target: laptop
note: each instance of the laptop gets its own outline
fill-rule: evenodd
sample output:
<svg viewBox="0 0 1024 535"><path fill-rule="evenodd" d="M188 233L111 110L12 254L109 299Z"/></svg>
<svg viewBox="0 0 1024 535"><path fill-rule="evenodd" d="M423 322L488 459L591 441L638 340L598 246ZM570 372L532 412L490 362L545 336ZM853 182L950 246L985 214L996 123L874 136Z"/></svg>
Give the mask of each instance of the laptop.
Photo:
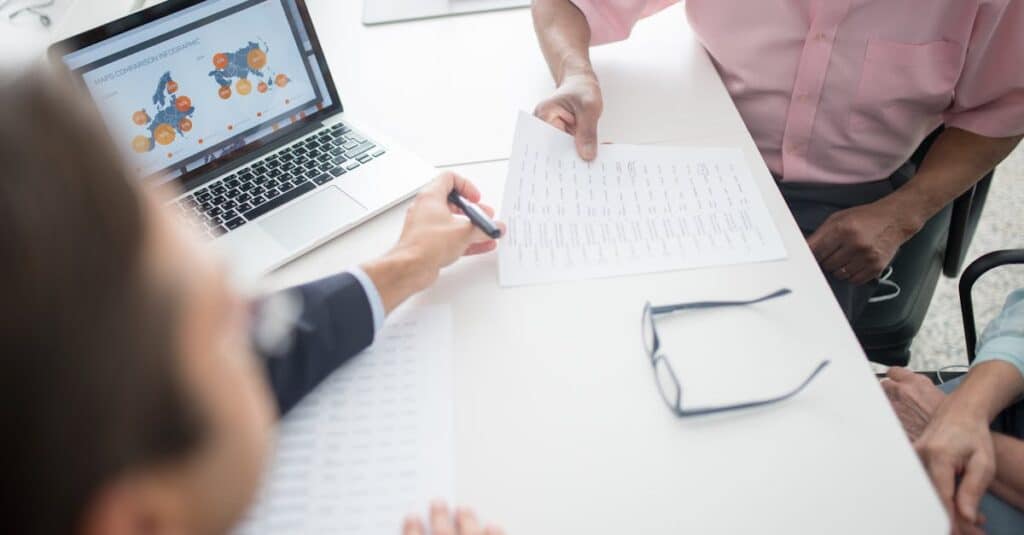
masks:
<svg viewBox="0 0 1024 535"><path fill-rule="evenodd" d="M364 0L364 7L363 24L371 25L447 16L525 7L531 5L531 0Z"/></svg>
<svg viewBox="0 0 1024 535"><path fill-rule="evenodd" d="M152 187L173 191L171 205L200 233L224 251L242 281L251 281L415 194L436 172L414 155L346 117L304 0L171 0L52 45L50 59L65 65L94 101L108 129L134 173Z"/></svg>

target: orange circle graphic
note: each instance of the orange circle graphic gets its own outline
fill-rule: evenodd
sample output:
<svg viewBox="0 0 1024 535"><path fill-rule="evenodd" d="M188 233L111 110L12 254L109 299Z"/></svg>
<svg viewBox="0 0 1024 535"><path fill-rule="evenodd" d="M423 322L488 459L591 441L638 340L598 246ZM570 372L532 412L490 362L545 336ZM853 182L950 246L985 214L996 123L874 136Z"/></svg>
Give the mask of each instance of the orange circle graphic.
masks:
<svg viewBox="0 0 1024 535"><path fill-rule="evenodd" d="M262 70L266 66L267 60L266 53L257 48L250 51L247 56L247 61L250 68L257 71Z"/></svg>
<svg viewBox="0 0 1024 535"><path fill-rule="evenodd" d="M187 113L192 107L192 103L190 98L186 96L179 96L175 102L175 106L178 111L182 113Z"/></svg>
<svg viewBox="0 0 1024 535"><path fill-rule="evenodd" d="M219 97L225 100L229 99L232 95L232 91L230 86L222 86L218 91Z"/></svg>
<svg viewBox="0 0 1024 535"><path fill-rule="evenodd" d="M176 135L172 126L166 123L162 123L157 126L154 132L154 136L157 143L165 146L174 142Z"/></svg>
<svg viewBox="0 0 1024 535"><path fill-rule="evenodd" d="M249 80L245 79L240 79L236 84L236 88L237 92L241 95L249 95L252 90L252 84Z"/></svg>
<svg viewBox="0 0 1024 535"><path fill-rule="evenodd" d="M279 87L283 88L291 81L286 75L282 74L278 74L275 79L275 84Z"/></svg>
<svg viewBox="0 0 1024 535"><path fill-rule="evenodd" d="M264 82L260 82L257 88L260 93L265 93L269 90L269 86Z"/></svg>
<svg viewBox="0 0 1024 535"><path fill-rule="evenodd" d="M218 53L213 56L213 62L214 66L218 69L223 69L227 67L229 62L228 56L223 53Z"/></svg>
<svg viewBox="0 0 1024 535"><path fill-rule="evenodd" d="M188 132L192 130L193 126L193 122L188 118L182 118L179 124L179 129L183 132Z"/></svg>
<svg viewBox="0 0 1024 535"><path fill-rule="evenodd" d="M137 125L142 126L149 122L149 117L147 113L143 110L139 110L134 113L132 117L133 122Z"/></svg>
<svg viewBox="0 0 1024 535"><path fill-rule="evenodd" d="M179 87L177 83L175 81L171 80L167 82L166 88L168 93L172 94L177 92Z"/></svg>
<svg viewBox="0 0 1024 535"><path fill-rule="evenodd" d="M132 142L132 146L133 150L137 153L143 153L151 151L151 139L144 136L140 135L134 138Z"/></svg>

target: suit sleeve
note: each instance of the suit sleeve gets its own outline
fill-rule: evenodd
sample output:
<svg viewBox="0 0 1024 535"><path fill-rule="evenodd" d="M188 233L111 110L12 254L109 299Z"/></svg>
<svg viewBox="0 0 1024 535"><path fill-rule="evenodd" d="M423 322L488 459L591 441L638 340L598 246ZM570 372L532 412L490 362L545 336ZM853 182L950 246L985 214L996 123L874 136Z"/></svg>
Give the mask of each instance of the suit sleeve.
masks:
<svg viewBox="0 0 1024 535"><path fill-rule="evenodd" d="M266 359L266 367L270 384L282 415L288 412L308 393L335 370L372 343L375 334L373 309L367 291L359 280L350 273L344 273L289 290L300 294L302 305L302 311L290 350L284 356Z"/></svg>

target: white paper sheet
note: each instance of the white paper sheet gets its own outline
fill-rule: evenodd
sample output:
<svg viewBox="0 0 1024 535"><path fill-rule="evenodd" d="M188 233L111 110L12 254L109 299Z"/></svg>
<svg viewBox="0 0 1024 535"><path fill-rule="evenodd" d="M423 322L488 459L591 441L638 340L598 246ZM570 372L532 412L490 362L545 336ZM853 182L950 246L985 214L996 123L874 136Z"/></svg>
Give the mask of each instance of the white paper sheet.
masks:
<svg viewBox="0 0 1024 535"><path fill-rule="evenodd" d="M500 242L499 257L500 280L503 287L782 259L787 256L783 244L740 150L622 145L601 145L597 159L588 163L577 157L573 138L526 113L520 113L504 196L502 218L509 226L508 237Z"/></svg>
<svg viewBox="0 0 1024 535"><path fill-rule="evenodd" d="M402 521L409 512L425 513L431 500L438 498L451 502L454 497L454 409L453 398L452 323L450 306L433 306L403 310L392 316L372 347L335 372L282 421L275 460L258 503L250 512L239 533L247 535L266 534L375 534L400 533Z"/></svg>

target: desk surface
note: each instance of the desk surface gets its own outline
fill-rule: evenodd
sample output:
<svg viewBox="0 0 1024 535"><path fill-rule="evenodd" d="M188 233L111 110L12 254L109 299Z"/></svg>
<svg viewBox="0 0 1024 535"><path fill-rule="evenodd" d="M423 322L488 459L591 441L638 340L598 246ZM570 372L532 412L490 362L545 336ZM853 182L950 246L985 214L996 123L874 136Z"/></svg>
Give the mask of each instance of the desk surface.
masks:
<svg viewBox="0 0 1024 535"><path fill-rule="evenodd" d="M450 303L455 314L457 465L457 496L515 533L873 533L941 533L947 529L944 512L888 405L854 336L828 288L707 55L688 31L680 6L638 25L630 41L593 50L606 101L601 137L615 141L742 147L791 255L781 262L519 288L498 288L496 256L471 259L449 269L436 286L407 304ZM553 88L534 39L529 12L521 10L369 28L361 26L357 2L309 1L349 115L375 124L435 164L507 158L517 109L529 109ZM797 382L823 357L834 362L802 396L780 407L702 420L676 420L663 405L641 347L639 323L643 303L754 296L783 286L795 291L786 301L756 310L731 310L671 319L659 328L691 402L718 401L773 393ZM282 286L316 278L380 253L397 238L404 210L397 208L276 272L271 284ZM453 168L479 183L488 201L500 207L507 163L496 161Z"/></svg>
<svg viewBox="0 0 1024 535"><path fill-rule="evenodd" d="M449 269L435 287L405 304L450 303L455 314L457 495L514 534L610 533L942 533L948 530L944 512L888 405L852 332L831 295L751 139L704 51L689 33L679 6L640 24L629 41L596 49L593 56L607 99L601 134L608 141L742 147L790 254L781 262L507 289L498 287L496 255L466 260ZM488 202L500 206L506 167L507 158L517 109L529 109L553 88L533 36L529 12L521 10L374 27L362 27L359 0L308 0L349 115L387 133L437 165L459 162L487 162L453 167L479 184ZM675 317L658 326L691 402L713 402L772 393L796 383L819 359L830 358L833 364L799 397L781 406L700 420L677 420L663 405L641 347L639 321L643 303L755 296L785 285L795 293L769 306ZM323 276L383 252L397 238L405 206L392 210L270 275L268 283L280 287Z"/></svg>

